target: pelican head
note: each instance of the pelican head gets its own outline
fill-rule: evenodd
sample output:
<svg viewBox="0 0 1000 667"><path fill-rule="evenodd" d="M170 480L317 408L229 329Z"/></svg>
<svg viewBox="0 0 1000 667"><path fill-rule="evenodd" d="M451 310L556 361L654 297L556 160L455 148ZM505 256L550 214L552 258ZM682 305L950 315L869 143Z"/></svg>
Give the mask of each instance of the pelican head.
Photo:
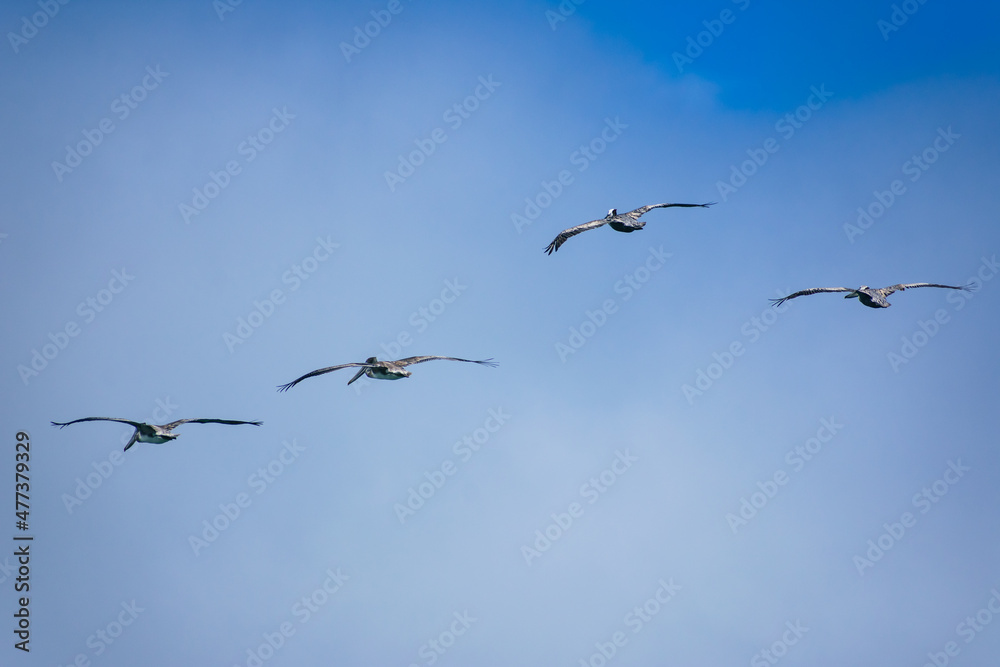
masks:
<svg viewBox="0 0 1000 667"><path fill-rule="evenodd" d="M845 295L844 299L851 298L859 298L859 294L860 290L868 289L869 286L863 285L858 290L852 291Z"/></svg>
<svg viewBox="0 0 1000 667"><path fill-rule="evenodd" d="M617 209L615 208L611 208L613 209L609 209L609 211L606 217L607 218L611 218L616 216L617 214Z"/></svg>

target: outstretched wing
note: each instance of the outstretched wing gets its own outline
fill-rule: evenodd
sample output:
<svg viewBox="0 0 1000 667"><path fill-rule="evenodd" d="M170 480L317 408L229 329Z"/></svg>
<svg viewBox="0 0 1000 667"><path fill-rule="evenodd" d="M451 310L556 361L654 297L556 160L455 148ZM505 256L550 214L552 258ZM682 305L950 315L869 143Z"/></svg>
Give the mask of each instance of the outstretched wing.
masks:
<svg viewBox="0 0 1000 667"><path fill-rule="evenodd" d="M708 207L714 205L715 201L703 204L673 203L663 203L643 206L628 212L621 215L637 221L641 216L650 210L657 208L678 207Z"/></svg>
<svg viewBox="0 0 1000 667"><path fill-rule="evenodd" d="M887 296L897 291L903 291L910 288L925 287L930 287L955 289L971 291L975 288L974 284L969 284L961 286L952 286L940 284L924 283L913 283L911 284L898 284L875 290L884 296Z"/></svg>
<svg viewBox="0 0 1000 667"><path fill-rule="evenodd" d="M593 220L565 230L559 233L551 243L546 247L545 252L551 254L560 248L563 243L570 238L583 232L600 227L609 222L608 218Z"/></svg>
<svg viewBox="0 0 1000 667"><path fill-rule="evenodd" d="M233 420L209 419L181 419L164 425L160 427L167 431L171 431L178 426L187 423L216 423L232 425L236 425L249 424L257 426L263 425L261 421L247 421Z"/></svg>
<svg viewBox="0 0 1000 667"><path fill-rule="evenodd" d="M779 306L786 301L800 296L826 292L850 292L855 291L849 288L839 287L834 287L832 288L812 288L800 291L794 293L778 299L770 299L775 307Z"/></svg>
<svg viewBox="0 0 1000 667"><path fill-rule="evenodd" d="M96 421L107 421L118 422L128 424L136 428L145 425L142 423L119 418L91 417L79 419L64 423L52 422L52 425L62 427L81 422Z"/></svg>
<svg viewBox="0 0 1000 667"><path fill-rule="evenodd" d="M279 386L277 391L283 392L289 389L305 379L350 367L372 367L372 365L366 363L357 362L333 366L316 370L306 374L289 383Z"/></svg>
<svg viewBox="0 0 1000 667"><path fill-rule="evenodd" d="M492 358L484 360L471 360L442 356L416 356L403 359L393 362L395 364L401 366L406 366L433 360L450 360L464 362L474 363L491 367L496 367L499 363L493 362Z"/></svg>

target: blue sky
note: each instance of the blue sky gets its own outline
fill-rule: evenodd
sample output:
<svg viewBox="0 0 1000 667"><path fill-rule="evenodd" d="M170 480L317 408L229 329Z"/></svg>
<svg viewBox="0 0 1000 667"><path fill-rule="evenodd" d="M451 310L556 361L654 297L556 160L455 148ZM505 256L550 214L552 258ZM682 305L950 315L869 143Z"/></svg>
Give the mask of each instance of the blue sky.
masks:
<svg viewBox="0 0 1000 667"><path fill-rule="evenodd" d="M13 480L15 433L30 436L31 654L13 648L14 558L0 558L8 632L2 663L18 665L376 665L928 664L992 665L1000 648L996 433L1000 144L997 9L978 3L822 3L804 7L758 3L400 3L18 3L4 5L0 250L4 469ZM347 384L348 370L308 380L282 394L275 387L328 364L426 354L498 360L498 369L439 361L416 366L408 380ZM834 293L796 299L775 310L767 299L813 286L883 286L901 282L976 283L975 293L909 289L877 312ZM90 415L163 423L188 416L264 421L263 426L183 425L175 442L121 450L131 429L114 423L49 426ZM560 230L620 210L661 202L718 202L709 209L650 210L644 231L626 235L604 228L574 237L550 257L542 251Z"/></svg>

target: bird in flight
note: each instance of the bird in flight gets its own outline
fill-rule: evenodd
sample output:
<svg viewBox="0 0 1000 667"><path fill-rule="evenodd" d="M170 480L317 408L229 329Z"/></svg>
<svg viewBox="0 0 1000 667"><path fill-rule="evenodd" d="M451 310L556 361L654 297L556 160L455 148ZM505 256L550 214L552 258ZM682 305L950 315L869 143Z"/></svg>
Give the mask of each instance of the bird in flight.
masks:
<svg viewBox="0 0 1000 667"><path fill-rule="evenodd" d="M279 386L278 391L286 391L305 379L345 368L356 367L360 369L347 384L349 385L365 374L372 379L395 380L408 377L413 373L404 367L432 360L449 360L472 363L493 367L499 365L490 359L482 360L471 360L442 356L415 356L395 361L381 361L374 357L370 357L363 362L348 363L320 369L308 373L289 383Z"/></svg>
<svg viewBox="0 0 1000 667"><path fill-rule="evenodd" d="M257 421L241 421L214 419L182 419L162 425L155 425L118 418L88 417L64 423L51 422L53 425L62 428L74 423L93 421L110 421L128 424L136 429L123 451L126 451L137 442L160 444L176 439L179 435L172 432L176 427L186 423L216 423L232 425L251 424L259 427L263 422Z"/></svg>
<svg viewBox="0 0 1000 667"><path fill-rule="evenodd" d="M823 288L813 288L800 291L778 299L771 299L774 306L778 306L788 300L801 296L827 292L847 292L844 298L858 298L863 305L873 308L886 308L892 305L885 298L895 292L918 287L933 287L971 291L975 288L972 284L957 286L927 283L912 283L910 284L898 284L881 288L871 288L864 285L857 289L853 289L841 287Z"/></svg>
<svg viewBox="0 0 1000 667"><path fill-rule="evenodd" d="M560 232L552 242L546 247L545 252L550 255L561 247L569 238L586 231L600 227L607 224L616 231L630 233L643 228L646 223L639 218L648 211L655 208L680 207L711 207L715 202L702 204L668 203L646 205L625 213L620 214L613 207L604 218L587 222Z"/></svg>

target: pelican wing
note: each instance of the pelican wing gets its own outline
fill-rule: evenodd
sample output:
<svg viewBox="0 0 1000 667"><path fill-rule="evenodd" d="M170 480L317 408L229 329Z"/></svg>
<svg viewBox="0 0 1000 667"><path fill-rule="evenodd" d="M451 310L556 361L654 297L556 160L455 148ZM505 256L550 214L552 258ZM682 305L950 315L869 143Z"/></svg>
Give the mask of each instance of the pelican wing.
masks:
<svg viewBox="0 0 1000 667"><path fill-rule="evenodd" d="M257 426L263 425L261 421L246 421L234 420L212 419L181 419L164 425L160 427L167 431L171 431L178 426L187 423L216 423L233 425L251 424Z"/></svg>
<svg viewBox="0 0 1000 667"><path fill-rule="evenodd" d="M827 292L851 292L856 291L849 288L839 287L835 287L831 288L812 288L796 292L779 299L770 299L775 307L779 306L786 301L801 296Z"/></svg>
<svg viewBox="0 0 1000 667"><path fill-rule="evenodd" d="M714 205L715 201L703 204L673 203L663 203L643 206L628 212L620 215L636 220L637 220L644 214L650 210L657 208L678 207L708 207Z"/></svg>
<svg viewBox="0 0 1000 667"><path fill-rule="evenodd" d="M81 422L96 421L107 421L118 422L128 424L136 428L144 425L144 423L118 418L92 417L78 419L66 423L50 422L55 426L62 428L69 425Z"/></svg>
<svg viewBox="0 0 1000 667"><path fill-rule="evenodd" d="M374 365L360 362L354 362L315 370L302 376L291 382L278 387L278 391L282 392L286 391L300 382L308 378L324 374L345 368L352 367L359 367L370 368Z"/></svg>
<svg viewBox="0 0 1000 667"><path fill-rule="evenodd" d="M484 360L471 360L442 356L416 356L403 359L393 362L395 364L401 366L406 366L433 360L452 360L456 361L474 363L491 367L495 367L499 365L491 360L492 358Z"/></svg>
<svg viewBox="0 0 1000 667"><path fill-rule="evenodd" d="M600 227L609 222L610 218L600 218L602 219L593 220L565 230L559 233L551 243L546 247L545 252L551 254L560 248L563 243L570 238L583 232Z"/></svg>
<svg viewBox="0 0 1000 667"><path fill-rule="evenodd" d="M956 289L968 291L972 291L974 285L952 286L940 284L924 283L912 283L910 284L898 284L874 290L886 297L887 296L897 291L903 291L910 288L925 287L930 287Z"/></svg>

